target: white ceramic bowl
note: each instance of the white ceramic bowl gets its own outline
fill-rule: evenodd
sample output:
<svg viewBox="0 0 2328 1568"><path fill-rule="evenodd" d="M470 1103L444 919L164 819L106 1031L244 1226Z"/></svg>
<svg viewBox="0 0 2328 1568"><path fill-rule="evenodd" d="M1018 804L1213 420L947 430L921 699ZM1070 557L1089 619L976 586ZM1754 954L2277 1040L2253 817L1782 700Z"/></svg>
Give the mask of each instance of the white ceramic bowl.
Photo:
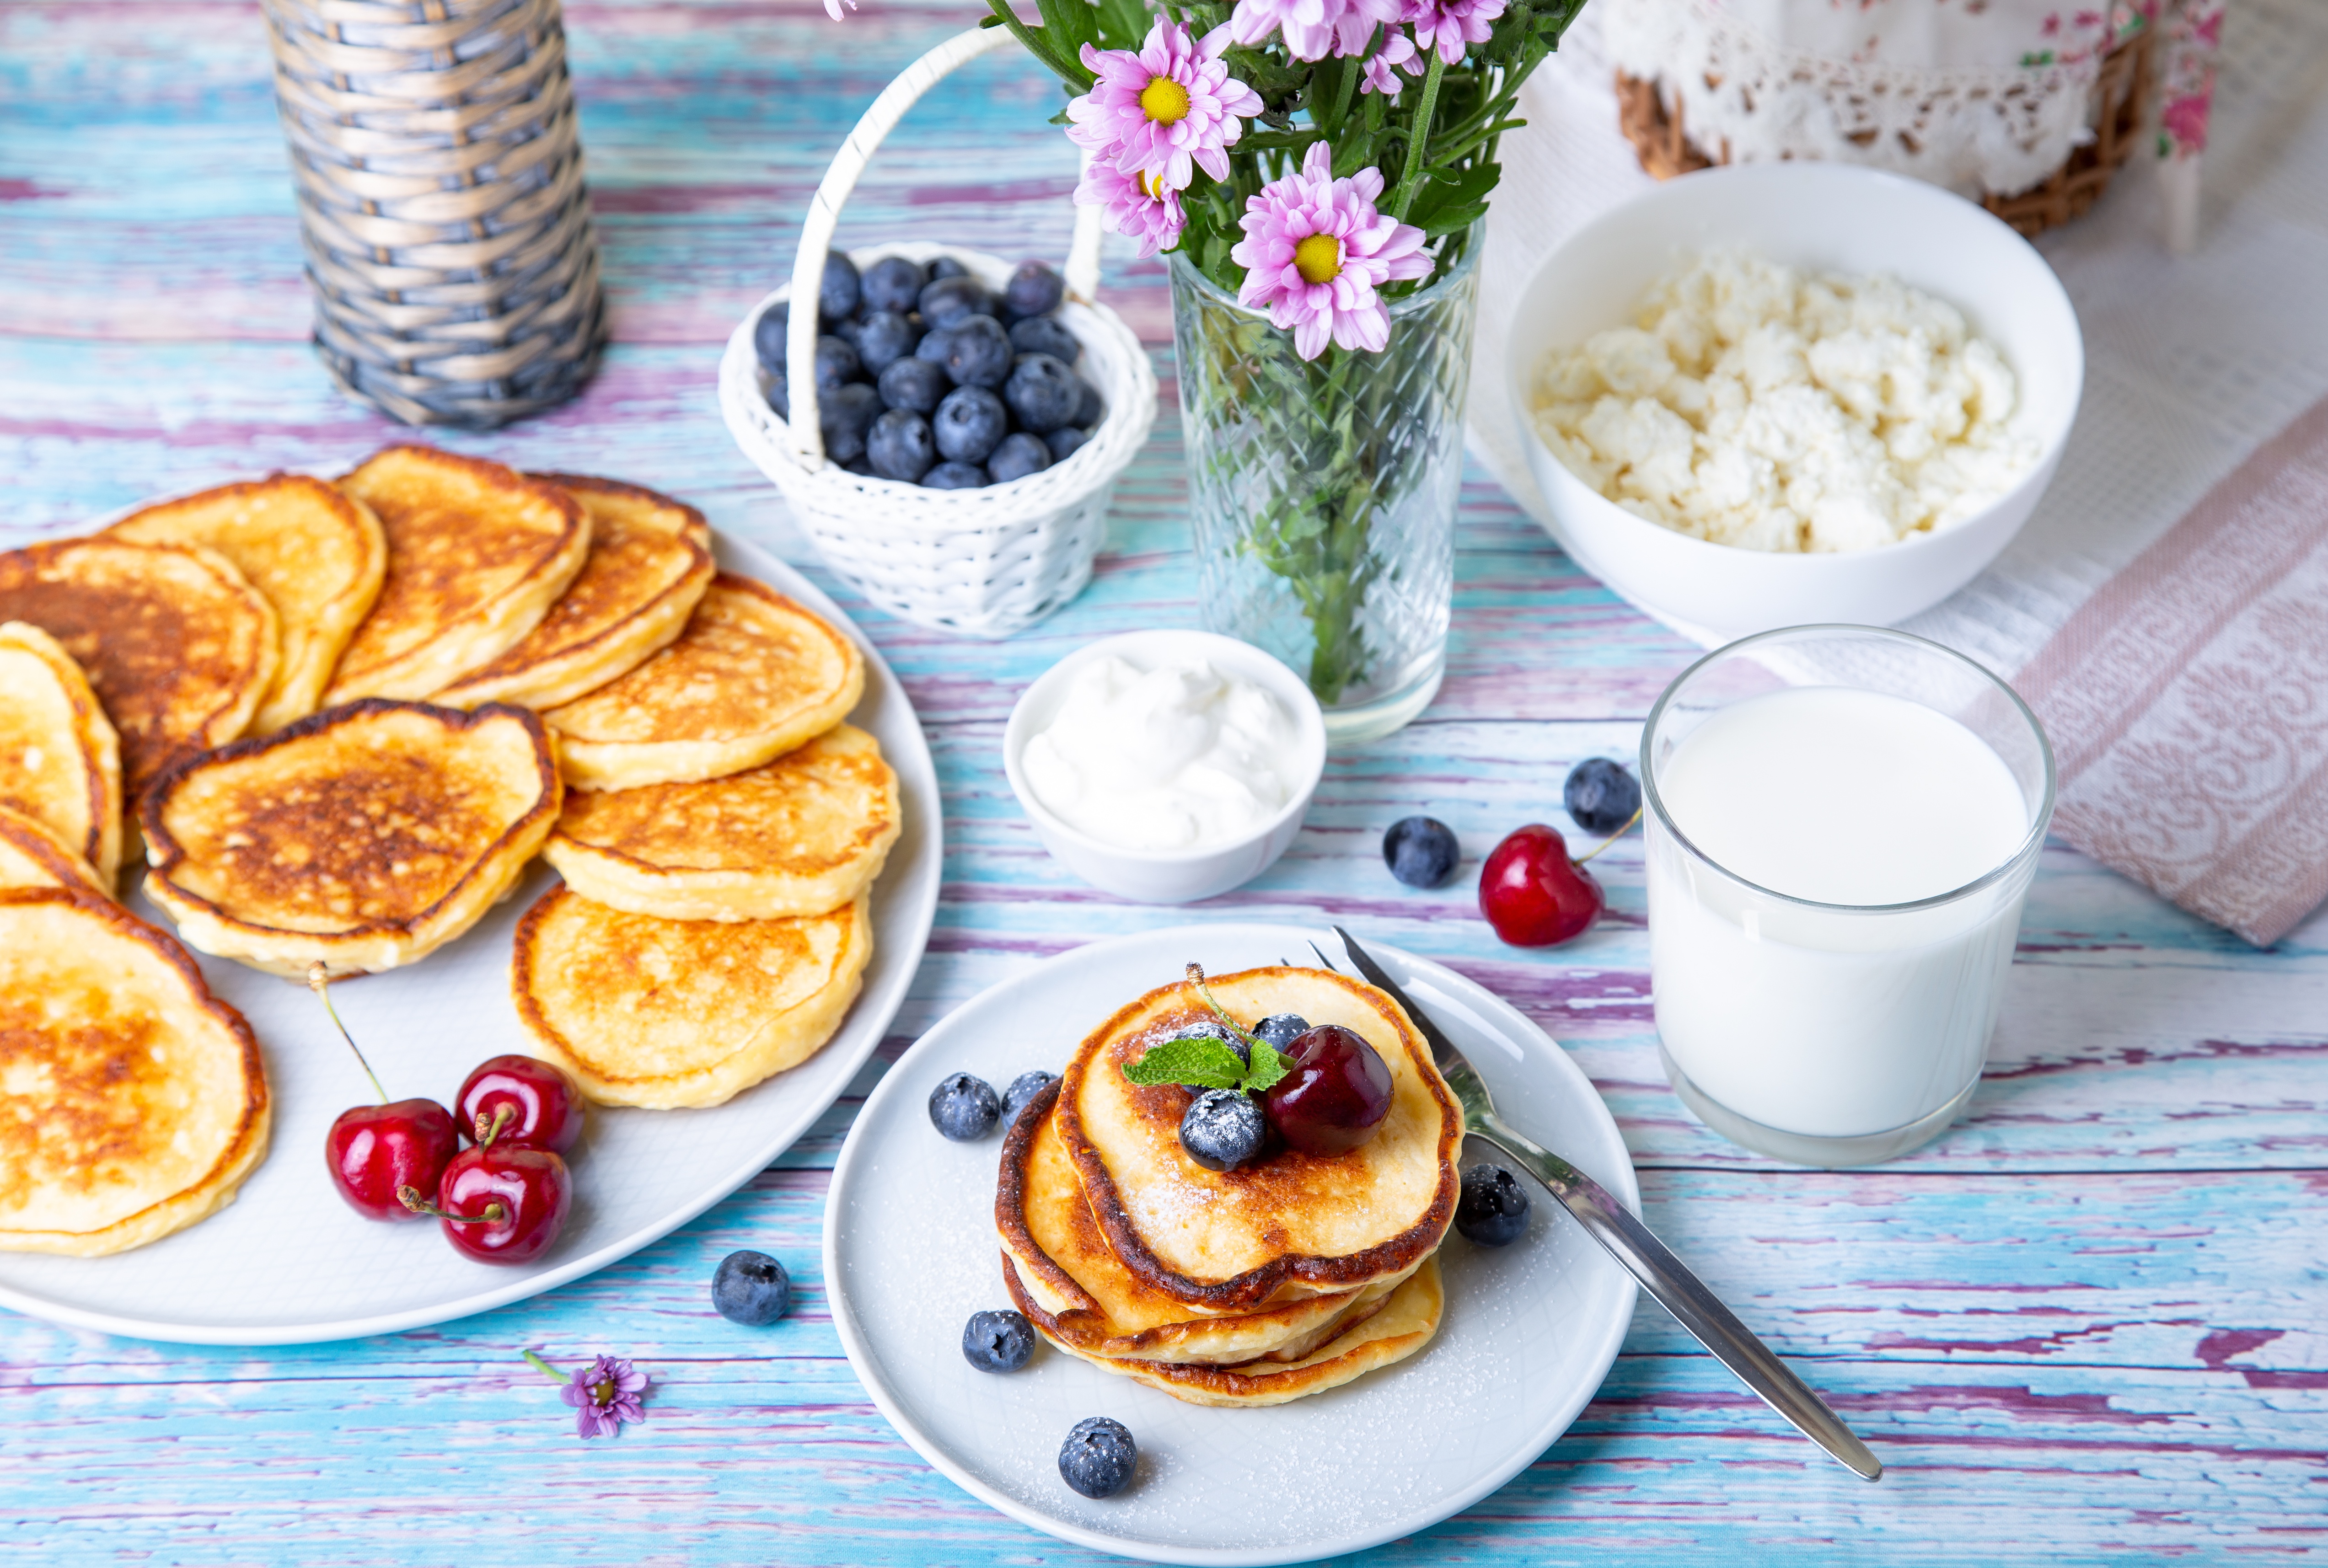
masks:
<svg viewBox="0 0 2328 1568"><path fill-rule="evenodd" d="M1103 637L1065 657L1029 685L1013 709L1003 737L1004 763L1009 784L1047 850L1084 881L1131 901L1153 904L1182 904L1225 892L1258 877L1283 853L1296 836L1322 772L1328 745L1321 709L1307 685L1284 664L1258 648L1227 636L1187 630L1153 630ZM1203 657L1218 669L1262 686L1283 704L1296 724L1291 796L1279 812L1247 837L1227 844L1182 850L1135 850L1115 847L1069 825L1042 804L1028 784L1021 764L1027 743L1053 722L1075 673L1097 659L1116 656L1144 671L1178 658Z"/></svg>
<svg viewBox="0 0 2328 1568"><path fill-rule="evenodd" d="M2080 399L2084 364L2081 334L2070 300L2049 265L2029 243L1981 207L1932 185L1856 165L1794 162L1710 168L1649 190L1578 230L1545 258L1511 313L1508 395L1531 468L1551 508L1554 535L1581 565L1642 609L1710 643L1805 623L1894 624L1930 607L1979 574L2022 529L2056 469ZM1617 506L1569 473L1535 433L1532 388L1544 356L1626 322L1650 282L1720 249L1854 276L1883 272L1954 305L2004 353L2020 385L2013 428L2035 437L2042 455L2032 472L1990 508L1939 531L1856 552L1784 555L1706 542L1670 530Z"/></svg>

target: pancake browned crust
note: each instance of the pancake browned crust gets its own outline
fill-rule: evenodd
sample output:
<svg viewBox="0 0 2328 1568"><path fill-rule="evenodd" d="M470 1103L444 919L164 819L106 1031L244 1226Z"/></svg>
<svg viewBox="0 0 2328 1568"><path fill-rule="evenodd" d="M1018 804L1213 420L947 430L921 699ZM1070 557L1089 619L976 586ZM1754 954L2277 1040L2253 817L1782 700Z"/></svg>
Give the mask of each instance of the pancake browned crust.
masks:
<svg viewBox="0 0 2328 1568"><path fill-rule="evenodd" d="M178 756L229 742L245 732L273 678L278 659L275 610L221 555L198 546L148 545L100 537L52 542L0 555L0 621L26 621L47 631L81 667L118 736L125 799L132 807L152 780Z"/></svg>
<svg viewBox="0 0 2328 1568"><path fill-rule="evenodd" d="M568 781L577 788L614 790L720 777L766 763L833 727L854 708L863 690L863 658L852 639L793 601L755 580L724 573L717 577L677 640L621 679L544 715L559 737Z"/></svg>
<svg viewBox="0 0 2328 1568"><path fill-rule="evenodd" d="M902 828L897 781L872 736L844 723L775 760L723 779L615 791L572 791L543 854L578 895L628 912L675 919L745 920L817 914L853 901L873 884Z"/></svg>
<svg viewBox="0 0 2328 1568"><path fill-rule="evenodd" d="M671 921L614 911L559 887L547 894L522 917L513 946L510 982L520 1021L541 1056L570 1072L594 1103L662 1109L715 1105L812 1056L830 1039L858 993L874 944L868 909L863 899L826 914L783 920L739 922Z"/></svg>
<svg viewBox="0 0 2328 1568"><path fill-rule="evenodd" d="M628 672L679 635L715 575L709 524L696 509L649 490L590 476L549 474L530 476L564 490L581 505L590 521L590 548L581 571L537 626L506 653L434 695L431 700L464 708L495 699L546 709L571 700Z"/></svg>
<svg viewBox="0 0 2328 1568"><path fill-rule="evenodd" d="M1006 1269L1008 1287L1037 1329L1060 1348L1109 1372L1123 1376L1190 1404L1227 1407L1255 1407L1283 1404L1330 1389L1418 1352L1436 1333L1443 1316L1444 1298L1438 1261L1432 1255L1373 1310L1304 1357L1285 1363L1265 1361L1230 1366L1112 1358L1093 1354L1048 1332L1034 1311L1028 1311L1018 1278Z"/></svg>
<svg viewBox="0 0 2328 1568"><path fill-rule="evenodd" d="M100 881L95 869L41 821L0 803L0 887L80 887L110 897L110 886Z"/></svg>
<svg viewBox="0 0 2328 1568"><path fill-rule="evenodd" d="M100 876L105 891L113 888L122 851L122 789L117 736L80 667L51 635L28 622L0 622L0 803L39 821Z"/></svg>
<svg viewBox="0 0 2328 1568"><path fill-rule="evenodd" d="M1195 1164L1179 1146L1177 1129L1194 1091L1176 1084L1133 1086L1120 1069L1183 1026L1213 1017L1193 985L1164 986L1125 1006L1086 1038L1063 1074L1056 1117L1094 1216L1117 1259L1148 1287L1197 1307L1239 1310L1375 1282L1406 1271L1438 1246L1451 1221L1459 1191L1462 1116L1422 1040L1394 1000L1378 990L1326 970L1269 966L1212 979L1211 993L1245 1028L1280 1010L1354 1028L1381 1054L1393 1076L1392 1106L1367 1142L1341 1154L1318 1157L1288 1148L1253 1164L1213 1173Z"/></svg>
<svg viewBox="0 0 2328 1568"><path fill-rule="evenodd" d="M491 704L472 712L372 699L322 711L274 734L182 761L158 780L144 803L142 820L153 862L145 887L193 947L296 980L319 960L334 974L378 972L413 962L460 934L507 894L555 822L562 795L552 742L531 710Z"/></svg>
<svg viewBox="0 0 2328 1568"><path fill-rule="evenodd" d="M0 1249L97 1257L151 1242L217 1212L266 1154L271 1103L257 1042L242 1015L211 993L193 961L176 942L94 892L49 888L0 890Z"/></svg>
<svg viewBox="0 0 2328 1568"><path fill-rule="evenodd" d="M427 698L504 654L534 630L581 569L589 548L589 523L579 504L563 490L526 478L503 465L418 446L400 446L384 449L339 481L340 486L379 515L389 545L386 575L376 603L343 654L324 700L334 705L368 695L408 699Z"/></svg>
<svg viewBox="0 0 2328 1568"><path fill-rule="evenodd" d="M380 522L369 508L332 484L307 475L278 473L260 481L233 484L142 509L107 530L108 536L147 544L195 544L215 549L268 599L279 616L280 654L276 674L249 728L252 733L266 734L315 709L342 653L380 595L388 550Z"/></svg>

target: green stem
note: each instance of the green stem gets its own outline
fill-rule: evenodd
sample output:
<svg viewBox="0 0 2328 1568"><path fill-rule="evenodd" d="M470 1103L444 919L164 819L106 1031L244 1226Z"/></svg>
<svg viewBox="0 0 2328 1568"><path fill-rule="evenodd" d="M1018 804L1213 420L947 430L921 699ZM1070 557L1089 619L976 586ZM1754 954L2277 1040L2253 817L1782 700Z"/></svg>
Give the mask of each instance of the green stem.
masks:
<svg viewBox="0 0 2328 1568"><path fill-rule="evenodd" d="M1406 163L1392 207L1392 215L1395 221L1404 221L1425 164L1425 151L1443 72L1444 59L1433 47L1423 86L1423 95L1413 124Z"/></svg>
<svg viewBox="0 0 2328 1568"><path fill-rule="evenodd" d="M990 12L1022 44L1038 61L1065 80L1088 91L1094 78L1077 62L1067 61L1052 50L1018 19L1005 0L988 0Z"/></svg>
<svg viewBox="0 0 2328 1568"><path fill-rule="evenodd" d="M328 991L328 968L323 962L319 961L311 965L307 977L308 985L323 1002L329 1016L371 1083L380 1103L387 1105L388 1100L381 1084L337 1014Z"/></svg>
<svg viewBox="0 0 2328 1568"><path fill-rule="evenodd" d="M524 1359L553 1381L562 1385L569 1381L568 1377L553 1367L534 1351L529 1347L523 1353Z"/></svg>

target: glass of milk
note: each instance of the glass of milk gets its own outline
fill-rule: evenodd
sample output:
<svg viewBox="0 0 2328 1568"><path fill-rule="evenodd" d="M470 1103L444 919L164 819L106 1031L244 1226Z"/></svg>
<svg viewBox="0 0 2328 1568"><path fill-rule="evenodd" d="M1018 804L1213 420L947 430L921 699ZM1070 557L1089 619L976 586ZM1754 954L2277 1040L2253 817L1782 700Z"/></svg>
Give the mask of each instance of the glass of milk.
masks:
<svg viewBox="0 0 2328 1568"><path fill-rule="evenodd" d="M1750 1150L1800 1163L1832 1167L1880 1162L1924 1143L1943 1131L1976 1089L2014 946L2021 909L2055 804L2052 752L2036 718L2010 688L1968 658L1896 630L1816 624L1752 635L1708 655L1672 683L1650 714L1642 742L1652 986L1664 1066L1679 1096L1709 1127Z"/></svg>

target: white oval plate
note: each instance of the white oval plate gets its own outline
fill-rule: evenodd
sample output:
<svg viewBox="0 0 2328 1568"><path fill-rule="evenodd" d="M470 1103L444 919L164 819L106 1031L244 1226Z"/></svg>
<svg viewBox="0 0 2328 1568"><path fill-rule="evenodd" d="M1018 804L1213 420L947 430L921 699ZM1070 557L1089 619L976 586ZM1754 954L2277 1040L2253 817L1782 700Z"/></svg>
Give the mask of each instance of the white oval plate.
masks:
<svg viewBox="0 0 2328 1568"><path fill-rule="evenodd" d="M1496 1489L1542 1453L1585 1406L1612 1363L1631 1319L1635 1283L1537 1188L1528 1232L1505 1250L1479 1249L1451 1235L1442 1252L1448 1305L1440 1333L1419 1355L1328 1393L1273 1408L1221 1409L1187 1404L1044 1347L1022 1372L999 1376L972 1370L959 1348L965 1319L977 1310L1008 1307L991 1217L999 1136L972 1145L946 1141L927 1120L926 1097L946 1075L968 1070L1001 1089L1021 1071L1060 1068L1084 1034L1121 1006L1198 962L1215 973L1308 956L1310 938L1337 952L1331 934L1278 925L1222 924L1178 927L1094 944L1052 958L981 993L932 1028L885 1076L859 1113L837 1163L828 1200L823 1258L834 1322L857 1376L905 1440L953 1481L1010 1516L1076 1545L1164 1563L1284 1564L1362 1550L1427 1528ZM1638 1210L1635 1174L1615 1123L1584 1075L1546 1035L1489 991L1442 967L1369 940L1368 948L1472 1059L1509 1121L1573 1161ZM1086 1500L1061 1482L1056 1455L1071 1425L1091 1415L1113 1416L1132 1431L1141 1456L1132 1488L1112 1499Z"/></svg>
<svg viewBox="0 0 2328 1568"><path fill-rule="evenodd" d="M807 1062L711 1110L666 1112L593 1109L586 1140L573 1154L577 1201L563 1237L541 1260L515 1268L476 1263L454 1252L432 1224L388 1225L362 1220L334 1194L322 1159L326 1131L340 1111L370 1099L369 1084L305 986L197 953L211 988L247 1016L265 1051L274 1109L272 1150L229 1208L149 1246L97 1260L0 1253L0 1304L62 1324L188 1344L281 1345L388 1333L457 1319L530 1297L595 1272L653 1242L735 1191L812 1127L849 1084L880 1041L918 965L933 922L941 868L940 794L931 755L904 690L872 645L811 582L766 551L722 536L716 548L721 568L759 577L854 634L866 657L866 694L850 719L876 736L898 777L906 825L873 894L875 950L858 1000L831 1041ZM508 994L507 964L516 921L555 878L538 862L514 894L462 937L416 966L334 986L334 1002L392 1097L451 1098L474 1064L495 1054L527 1050ZM165 931L172 925L139 895L130 908Z"/></svg>

